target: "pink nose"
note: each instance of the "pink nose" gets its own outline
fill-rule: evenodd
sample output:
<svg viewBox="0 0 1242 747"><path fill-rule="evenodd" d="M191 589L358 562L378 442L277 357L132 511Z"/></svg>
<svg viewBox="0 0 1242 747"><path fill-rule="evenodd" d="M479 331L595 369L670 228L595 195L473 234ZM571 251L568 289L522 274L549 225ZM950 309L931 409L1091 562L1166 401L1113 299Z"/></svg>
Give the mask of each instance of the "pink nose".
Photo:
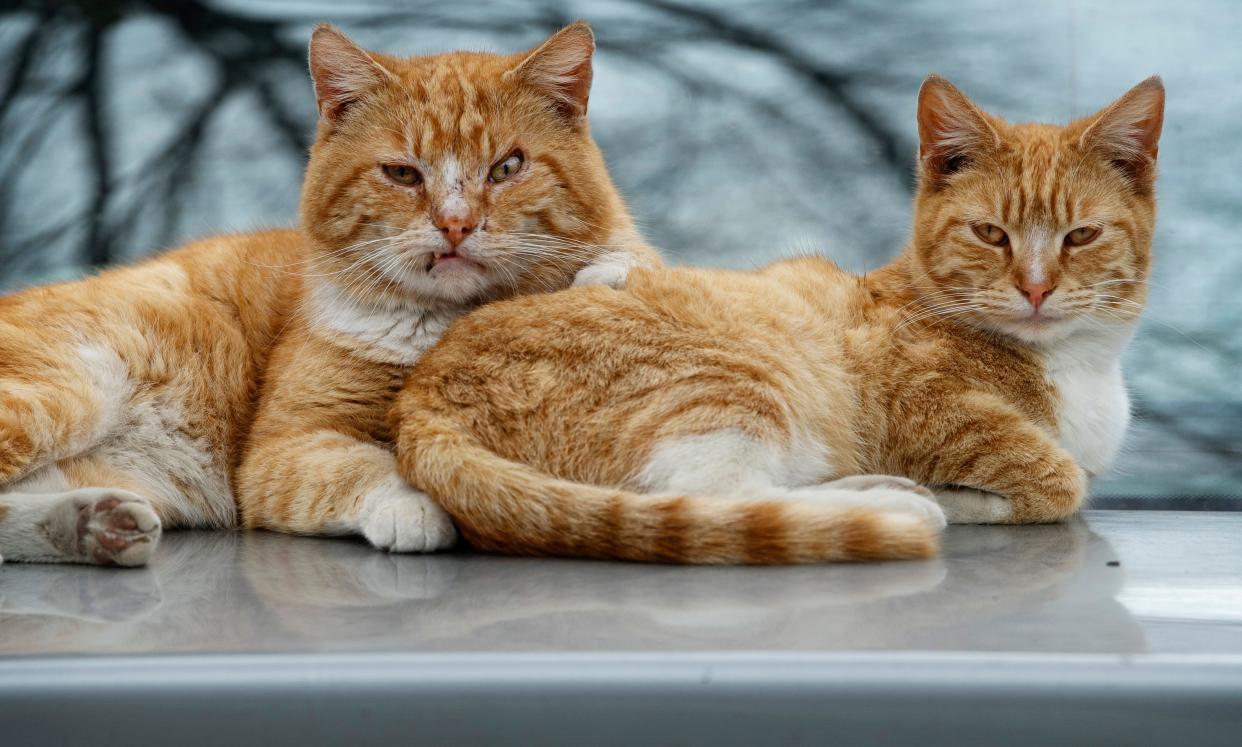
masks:
<svg viewBox="0 0 1242 747"><path fill-rule="evenodd" d="M1018 289L1027 297L1034 309L1038 310L1043 302L1055 287L1047 283L1025 283L1018 285Z"/></svg>
<svg viewBox="0 0 1242 747"><path fill-rule="evenodd" d="M461 244L476 228L476 221L470 216L464 217L441 217L437 219L436 225L449 243L454 248Z"/></svg>

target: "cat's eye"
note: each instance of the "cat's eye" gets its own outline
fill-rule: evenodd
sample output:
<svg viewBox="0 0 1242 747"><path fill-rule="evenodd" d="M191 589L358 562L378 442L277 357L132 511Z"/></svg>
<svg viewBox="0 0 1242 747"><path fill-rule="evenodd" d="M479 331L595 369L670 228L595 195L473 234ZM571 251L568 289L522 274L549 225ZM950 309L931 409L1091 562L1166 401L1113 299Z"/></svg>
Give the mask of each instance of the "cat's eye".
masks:
<svg viewBox="0 0 1242 747"><path fill-rule="evenodd" d="M1065 244L1073 247L1083 246L1092 242L1099 236L1100 232L1099 228L1087 226L1078 228L1071 231L1065 236Z"/></svg>
<svg viewBox="0 0 1242 747"><path fill-rule="evenodd" d="M422 181L422 174L415 168L405 164L384 164L382 167L384 174L392 181L402 185L410 186L419 185Z"/></svg>
<svg viewBox="0 0 1242 747"><path fill-rule="evenodd" d="M978 238L988 244L995 246L1006 246L1009 241L1006 232L996 225L988 223L976 224L972 226L973 231Z"/></svg>
<svg viewBox="0 0 1242 747"><path fill-rule="evenodd" d="M502 182L509 178L519 170L525 161L521 150L515 150L504 159L492 166L489 176L489 180L495 183Z"/></svg>

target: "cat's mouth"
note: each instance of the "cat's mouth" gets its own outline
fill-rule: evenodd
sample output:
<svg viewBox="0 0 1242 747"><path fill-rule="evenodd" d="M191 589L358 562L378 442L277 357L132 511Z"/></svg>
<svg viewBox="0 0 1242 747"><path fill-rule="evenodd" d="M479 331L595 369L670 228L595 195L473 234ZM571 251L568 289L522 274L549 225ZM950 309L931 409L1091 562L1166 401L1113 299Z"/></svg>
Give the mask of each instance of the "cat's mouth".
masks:
<svg viewBox="0 0 1242 747"><path fill-rule="evenodd" d="M442 272L455 271L461 271L482 270L482 265L459 253L454 249L442 250L436 250L428 258L425 270L429 273L435 270Z"/></svg>

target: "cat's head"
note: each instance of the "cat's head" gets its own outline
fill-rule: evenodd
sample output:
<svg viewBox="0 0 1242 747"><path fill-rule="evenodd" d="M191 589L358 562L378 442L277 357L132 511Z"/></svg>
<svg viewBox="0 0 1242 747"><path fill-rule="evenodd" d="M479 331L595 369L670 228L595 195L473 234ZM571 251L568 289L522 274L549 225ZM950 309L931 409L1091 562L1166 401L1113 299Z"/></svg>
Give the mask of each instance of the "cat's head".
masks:
<svg viewBox="0 0 1242 747"><path fill-rule="evenodd" d="M310 43L310 65L320 112L318 132L306 174L302 202L302 222L315 244L315 276L335 282L356 296L405 296L433 302L462 303L506 295L536 273L547 287L564 286L616 229L632 226L588 129L586 114L592 74L593 34L581 21L562 30L532 51L511 56L460 51L425 57L397 58L363 50L334 28L317 27Z"/></svg>
<svg viewBox="0 0 1242 747"><path fill-rule="evenodd" d="M1155 214L1154 183L1158 141L1163 121L1164 89L1159 77L1148 78L1100 112L1063 126L1007 123L982 111L952 84L934 75L925 82L919 94L920 167L912 261L915 285L926 309L1030 342L1054 341L1078 329L1129 326L1145 303Z"/></svg>

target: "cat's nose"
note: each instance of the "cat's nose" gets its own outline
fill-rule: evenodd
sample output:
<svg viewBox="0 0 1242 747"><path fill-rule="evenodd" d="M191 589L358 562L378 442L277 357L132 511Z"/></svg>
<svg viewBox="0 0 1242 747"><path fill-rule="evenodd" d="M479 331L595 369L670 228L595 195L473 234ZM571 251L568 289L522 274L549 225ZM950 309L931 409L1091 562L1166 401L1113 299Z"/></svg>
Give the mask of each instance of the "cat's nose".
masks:
<svg viewBox="0 0 1242 747"><path fill-rule="evenodd" d="M455 248L459 245L475 230L477 223L471 216L455 216L451 217L443 216L436 220L436 225L451 246Z"/></svg>
<svg viewBox="0 0 1242 747"><path fill-rule="evenodd" d="M1020 291L1025 295L1035 310L1038 310L1046 298L1056 287L1046 282L1038 283L1025 282L1017 286Z"/></svg>

